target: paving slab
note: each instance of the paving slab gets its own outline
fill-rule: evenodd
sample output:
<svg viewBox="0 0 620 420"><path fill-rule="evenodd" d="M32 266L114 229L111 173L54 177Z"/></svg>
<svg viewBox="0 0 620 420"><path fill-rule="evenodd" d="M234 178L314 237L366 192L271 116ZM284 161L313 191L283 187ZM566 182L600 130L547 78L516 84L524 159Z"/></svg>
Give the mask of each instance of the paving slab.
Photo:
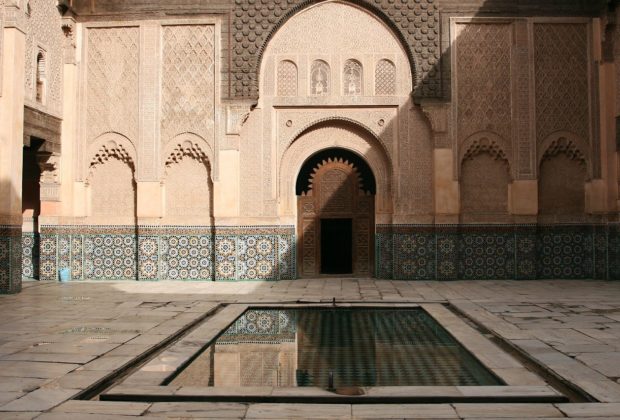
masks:
<svg viewBox="0 0 620 420"><path fill-rule="evenodd" d="M351 406L343 404L254 404L249 407L245 418L250 419L346 419L351 418Z"/></svg>
<svg viewBox="0 0 620 420"><path fill-rule="evenodd" d="M97 414L118 415L124 415L139 416L146 412L151 405L150 403L132 402L116 402L110 401L106 402L98 401L90 401L70 400L58 406L52 410L52 412L75 413Z"/></svg>
<svg viewBox="0 0 620 420"><path fill-rule="evenodd" d="M486 404L478 403L476 404L455 404L453 405L458 415L464 418L474 417L485 418L500 418L504 417L527 418L539 418L560 417L564 416L558 409L551 404L531 404L526 403L504 404Z"/></svg>
<svg viewBox="0 0 620 420"><path fill-rule="evenodd" d="M164 402L160 403L153 403L146 414L153 416L189 418L202 418L231 419L244 418L249 404L233 403L210 403L206 402L196 403L192 402L180 403L173 403Z"/></svg>
<svg viewBox="0 0 620 420"><path fill-rule="evenodd" d="M46 411L58 405L76 395L79 390L71 389L50 389L40 388L22 397L7 404L0 406L0 411Z"/></svg>
<svg viewBox="0 0 620 420"><path fill-rule="evenodd" d="M556 406L566 415L570 417L597 417L616 416L620 418L620 403L574 403L572 404L557 404Z"/></svg>
<svg viewBox="0 0 620 420"><path fill-rule="evenodd" d="M415 404L357 404L352 406L352 419L370 419L374 418L389 419L401 419L405 418L414 419L458 419L459 417L453 407L448 404L437 404L433 405Z"/></svg>

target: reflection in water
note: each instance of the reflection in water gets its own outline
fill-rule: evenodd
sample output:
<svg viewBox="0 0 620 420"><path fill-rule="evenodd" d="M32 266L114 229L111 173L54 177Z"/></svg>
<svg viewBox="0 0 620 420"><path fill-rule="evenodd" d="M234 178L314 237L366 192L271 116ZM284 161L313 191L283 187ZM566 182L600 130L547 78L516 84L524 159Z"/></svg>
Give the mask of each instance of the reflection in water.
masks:
<svg viewBox="0 0 620 420"><path fill-rule="evenodd" d="M366 386L420 386L503 385L500 381L469 353L444 329L422 309L371 309L367 308L339 309L312 308L308 309L249 309L210 346L170 383L178 385L228 387L266 386L279 387L311 386L327 388L331 372L335 387Z"/></svg>

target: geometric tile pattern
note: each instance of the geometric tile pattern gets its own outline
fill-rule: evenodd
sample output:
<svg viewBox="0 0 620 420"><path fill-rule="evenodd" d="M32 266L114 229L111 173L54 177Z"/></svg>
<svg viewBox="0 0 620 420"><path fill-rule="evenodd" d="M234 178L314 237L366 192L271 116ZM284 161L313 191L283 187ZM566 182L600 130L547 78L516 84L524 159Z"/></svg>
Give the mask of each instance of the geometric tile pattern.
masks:
<svg viewBox="0 0 620 420"><path fill-rule="evenodd" d="M0 294L11 293L16 293L21 290L22 272L22 247L21 226L0 225Z"/></svg>
<svg viewBox="0 0 620 420"><path fill-rule="evenodd" d="M376 236L376 274L378 278L412 280L493 279L497 280L560 279L601 279L620 280L620 225L616 223L596 225L440 225L435 226L409 225L378 225Z"/></svg>
<svg viewBox="0 0 620 420"><path fill-rule="evenodd" d="M510 229L505 233L501 227L495 228L491 231L468 227L461 231L458 243L458 279L513 279L515 275L515 239L514 230Z"/></svg>
<svg viewBox="0 0 620 420"><path fill-rule="evenodd" d="M620 280L620 224L617 223L609 225L608 236L608 278L611 280Z"/></svg>
<svg viewBox="0 0 620 420"><path fill-rule="evenodd" d="M144 281L171 280L207 281L266 280L292 279L296 278L294 227L288 226L198 227L167 226L163 227L97 226L43 226L40 243L40 278L44 280L57 280L59 269L70 268L72 280L140 280Z"/></svg>
<svg viewBox="0 0 620 420"><path fill-rule="evenodd" d="M292 310L254 309L249 309L234 322L217 340L217 344L232 344L236 343L240 340L245 341L251 337L252 342L271 342L278 343L290 341L295 342L296 324L296 311Z"/></svg>
<svg viewBox="0 0 620 420"><path fill-rule="evenodd" d="M39 242L40 238L38 233L22 233L22 277L29 279L39 279Z"/></svg>
<svg viewBox="0 0 620 420"><path fill-rule="evenodd" d="M594 251L593 228L581 226L554 226L552 227L539 227L537 234L537 278L544 279L591 279L595 276L593 263Z"/></svg>

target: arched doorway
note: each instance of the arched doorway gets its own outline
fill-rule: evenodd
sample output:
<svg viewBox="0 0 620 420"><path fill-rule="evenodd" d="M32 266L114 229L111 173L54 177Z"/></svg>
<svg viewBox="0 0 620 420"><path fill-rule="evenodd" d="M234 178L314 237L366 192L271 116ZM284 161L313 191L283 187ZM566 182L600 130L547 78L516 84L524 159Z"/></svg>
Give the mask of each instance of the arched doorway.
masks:
<svg viewBox="0 0 620 420"><path fill-rule="evenodd" d="M349 150L338 148L330 148L317 153L307 159L298 175L296 186L298 219L298 264L301 277L313 277L323 275L340 275L369 276L373 273L374 239L374 214L376 187L375 179L372 171L363 158Z"/></svg>

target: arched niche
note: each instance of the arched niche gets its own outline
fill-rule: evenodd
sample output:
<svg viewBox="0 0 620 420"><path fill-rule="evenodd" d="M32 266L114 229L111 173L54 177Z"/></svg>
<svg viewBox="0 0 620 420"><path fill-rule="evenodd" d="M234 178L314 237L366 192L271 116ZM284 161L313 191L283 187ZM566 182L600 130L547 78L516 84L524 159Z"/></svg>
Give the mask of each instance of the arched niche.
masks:
<svg viewBox="0 0 620 420"><path fill-rule="evenodd" d="M136 182L135 178L136 158L136 151L131 141L118 133L106 133L94 141L90 148L86 181L88 205L88 214L96 223L134 223L136 218Z"/></svg>
<svg viewBox="0 0 620 420"><path fill-rule="evenodd" d="M464 221L489 222L503 221L509 212L509 185L512 181L510 159L506 152L506 142L497 134L490 132L482 132L474 135L463 142L460 152L459 182L460 186L460 213Z"/></svg>
<svg viewBox="0 0 620 420"><path fill-rule="evenodd" d="M548 221L558 221L581 218L585 215L586 207L586 182L590 179L591 167L588 160L583 152L583 146L578 137L565 132L566 135L555 135L543 142L544 149L540 150L538 181L538 193L539 215Z"/></svg>
<svg viewBox="0 0 620 420"><path fill-rule="evenodd" d="M206 141L197 135L189 133L185 133L174 138L166 147L164 154L164 176L163 180L164 192L164 214L167 221L171 223L188 223L213 224L213 193L212 170L211 164L213 152Z"/></svg>

